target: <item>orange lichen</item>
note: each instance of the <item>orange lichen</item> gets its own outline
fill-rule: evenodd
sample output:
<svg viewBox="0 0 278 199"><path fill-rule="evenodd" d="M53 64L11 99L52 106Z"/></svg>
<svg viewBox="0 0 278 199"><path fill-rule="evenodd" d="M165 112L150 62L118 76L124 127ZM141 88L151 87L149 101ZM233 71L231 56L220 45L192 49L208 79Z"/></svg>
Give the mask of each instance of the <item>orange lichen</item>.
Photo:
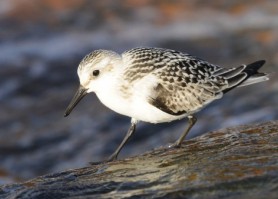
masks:
<svg viewBox="0 0 278 199"><path fill-rule="evenodd" d="M198 177L199 176L195 173L192 173L187 177L189 181L195 181Z"/></svg>

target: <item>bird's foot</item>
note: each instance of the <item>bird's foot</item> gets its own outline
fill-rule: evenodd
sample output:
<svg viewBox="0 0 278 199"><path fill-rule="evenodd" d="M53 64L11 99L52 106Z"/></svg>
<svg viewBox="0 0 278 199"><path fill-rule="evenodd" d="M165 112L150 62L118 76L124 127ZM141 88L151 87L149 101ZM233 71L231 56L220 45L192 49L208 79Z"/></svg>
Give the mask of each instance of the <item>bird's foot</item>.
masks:
<svg viewBox="0 0 278 199"><path fill-rule="evenodd" d="M168 148L180 148L181 147L181 143L180 142L176 142L174 143L169 145Z"/></svg>
<svg viewBox="0 0 278 199"><path fill-rule="evenodd" d="M89 162L90 165L97 165L105 163L105 161L97 161L93 162Z"/></svg>
<svg viewBox="0 0 278 199"><path fill-rule="evenodd" d="M117 160L117 155L113 154L107 159L102 161L90 162L88 163L91 165L95 165L104 164L109 162L113 162L113 161Z"/></svg>

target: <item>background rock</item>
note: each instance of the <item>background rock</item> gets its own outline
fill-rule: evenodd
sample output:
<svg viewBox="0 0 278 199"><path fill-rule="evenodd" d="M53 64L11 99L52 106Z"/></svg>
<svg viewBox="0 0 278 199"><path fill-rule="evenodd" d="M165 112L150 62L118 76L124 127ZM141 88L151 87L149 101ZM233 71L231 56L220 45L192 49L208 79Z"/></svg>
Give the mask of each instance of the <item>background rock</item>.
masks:
<svg viewBox="0 0 278 199"><path fill-rule="evenodd" d="M43 174L61 171L70 168L84 167L89 161L101 160L110 155L120 142L129 126L129 119L112 112L103 106L93 94L86 97L69 118L63 118L63 113L78 85L76 70L79 62L86 53L99 48L110 49L120 52L138 46L153 46L171 48L196 55L213 63L229 67L266 58L265 72L277 72L278 32L278 4L274 1L236 1L228 2L216 1L212 2L204 1L179 1L125 0L120 3L112 0L98 1L76 0L1 0L0 5L0 111L0 184L23 181ZM197 115L199 120L190 133L189 138L220 128L241 124L277 119L278 113L278 81L275 73L270 81L248 87L238 89L228 94L222 99L213 103ZM184 129L186 121L182 120L168 124L153 125L141 123L134 137L121 153L121 158L141 153L158 146L165 146L176 140Z"/></svg>
<svg viewBox="0 0 278 199"><path fill-rule="evenodd" d="M82 198L86 197L101 198L213 198L251 198L255 199L260 198L277 198L278 188L278 121L274 121L266 123L242 126L224 129L209 133L199 137L184 142L181 148L160 148L144 154L118 161L108 163L104 163L79 169L71 170L44 176L19 184L13 184L0 187L0 198Z"/></svg>

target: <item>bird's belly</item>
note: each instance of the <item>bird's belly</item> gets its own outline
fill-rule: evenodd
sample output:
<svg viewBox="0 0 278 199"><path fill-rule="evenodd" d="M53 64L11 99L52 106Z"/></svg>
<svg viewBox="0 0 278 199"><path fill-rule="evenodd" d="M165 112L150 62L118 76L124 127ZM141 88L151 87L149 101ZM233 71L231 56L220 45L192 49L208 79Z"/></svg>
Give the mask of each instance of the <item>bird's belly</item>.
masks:
<svg viewBox="0 0 278 199"><path fill-rule="evenodd" d="M162 111L154 106L150 104L145 100L141 98L122 98L118 96L111 96L111 92L109 97L99 94L97 94L98 97L103 104L112 110L118 113L138 120L141 121L152 123L159 123L168 122L186 117L187 116L186 114L178 116L171 115Z"/></svg>
<svg viewBox="0 0 278 199"><path fill-rule="evenodd" d="M146 102L138 102L137 101L136 106L133 106L132 111L132 117L138 120L152 123L156 123L171 122L171 121L181 119L187 116L186 114L181 115L179 116L171 115L167 113L162 111L154 106Z"/></svg>

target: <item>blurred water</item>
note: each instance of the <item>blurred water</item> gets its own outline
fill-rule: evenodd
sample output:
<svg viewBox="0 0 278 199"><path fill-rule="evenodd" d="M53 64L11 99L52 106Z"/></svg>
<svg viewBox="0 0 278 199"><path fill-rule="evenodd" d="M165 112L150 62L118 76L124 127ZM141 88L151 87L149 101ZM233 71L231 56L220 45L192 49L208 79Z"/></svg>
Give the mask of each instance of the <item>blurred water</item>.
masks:
<svg viewBox="0 0 278 199"><path fill-rule="evenodd" d="M214 3L176 1L172 3L167 1L143 1L130 0L120 5L111 0L98 2L84 1L54 1L46 0L40 3L36 1L4 0L0 2L0 45L0 109L0 183L19 181L47 173L86 165L90 161L97 161L105 158L117 147L129 126L129 118L114 113L103 106L93 94L85 98L68 118L63 118L63 112L78 85L76 70L79 62L86 53L99 48L110 49L120 52L136 46L153 46L171 48L193 54L219 65L232 66L261 59L268 60L263 71L277 71L278 29L278 6L275 1L251 2L234 1L230 4ZM224 98L213 103L197 115L198 122L190 134L190 138L215 129L242 124L277 119L278 83L274 74L271 81L233 91ZM168 124L140 124L134 137L122 152L121 157L137 154L153 148L168 144L176 139L184 129L186 119Z"/></svg>

